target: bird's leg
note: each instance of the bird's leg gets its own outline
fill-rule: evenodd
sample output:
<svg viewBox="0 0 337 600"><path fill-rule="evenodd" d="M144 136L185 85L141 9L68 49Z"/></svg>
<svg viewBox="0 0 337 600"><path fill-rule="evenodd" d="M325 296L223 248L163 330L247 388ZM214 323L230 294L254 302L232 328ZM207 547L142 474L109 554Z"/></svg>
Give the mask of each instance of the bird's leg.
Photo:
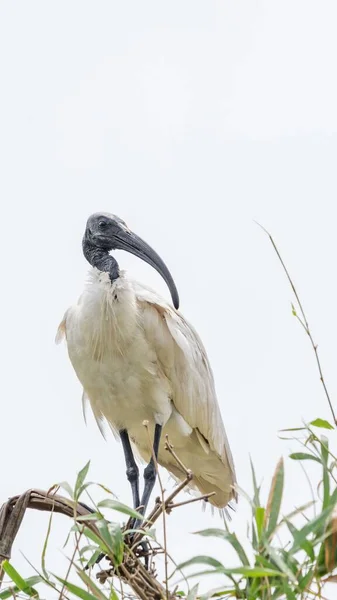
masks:
<svg viewBox="0 0 337 600"><path fill-rule="evenodd" d="M138 509L140 507L139 484L139 470L135 461L127 430L126 429L119 431L124 452L127 470L126 471L127 477L131 485L133 500L133 505L134 509ZM149 559L148 555L149 551L149 547L148 542L142 540L139 544L144 554L145 566L148 570L149 563ZM135 521L132 519L130 523L130 528L138 528L140 521Z"/></svg>
<svg viewBox="0 0 337 600"><path fill-rule="evenodd" d="M145 515L146 510L156 479L156 463L158 455L159 445L161 437L162 430L162 426L156 423L155 428L153 446L153 450L149 464L146 467L144 471L144 490L142 495L140 512ZM135 530L141 525L141 521L137 520L134 526Z"/></svg>
<svg viewBox="0 0 337 600"><path fill-rule="evenodd" d="M140 505L139 486L139 470L134 458L134 457L127 430L124 429L119 432L121 438L125 459L127 469L126 474L131 486L133 499L133 508L138 509Z"/></svg>

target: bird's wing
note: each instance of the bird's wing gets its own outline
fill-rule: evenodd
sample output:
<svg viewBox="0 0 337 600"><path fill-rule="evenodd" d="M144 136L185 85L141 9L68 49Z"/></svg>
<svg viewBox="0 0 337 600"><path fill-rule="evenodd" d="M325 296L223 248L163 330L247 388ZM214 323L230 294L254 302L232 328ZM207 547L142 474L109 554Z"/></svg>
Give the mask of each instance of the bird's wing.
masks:
<svg viewBox="0 0 337 600"><path fill-rule="evenodd" d="M213 375L205 349L198 334L179 312L174 309L152 290L135 282L135 291L142 315L142 322L146 337L155 349L158 359L166 375L171 383L173 396L172 400L176 408L190 426L195 429L202 445L203 441L227 463L235 481L235 473L233 460L218 403L215 390Z"/></svg>

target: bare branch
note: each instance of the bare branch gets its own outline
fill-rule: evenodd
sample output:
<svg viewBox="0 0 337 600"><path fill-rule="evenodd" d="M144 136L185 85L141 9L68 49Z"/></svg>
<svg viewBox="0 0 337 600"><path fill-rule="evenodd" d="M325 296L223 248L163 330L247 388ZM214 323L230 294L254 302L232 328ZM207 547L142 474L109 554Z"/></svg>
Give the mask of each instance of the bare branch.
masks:
<svg viewBox="0 0 337 600"><path fill-rule="evenodd" d="M305 312L297 291L287 268L283 260L271 234L259 223L255 221L258 226L266 233L270 240L280 262L286 275L296 299L302 318L297 314L293 307L293 313L305 330L310 340L315 356L320 378L329 406L333 419L335 425L337 425L337 421L334 409L333 408L331 400L325 381L319 357L318 348L317 344L314 342Z"/></svg>

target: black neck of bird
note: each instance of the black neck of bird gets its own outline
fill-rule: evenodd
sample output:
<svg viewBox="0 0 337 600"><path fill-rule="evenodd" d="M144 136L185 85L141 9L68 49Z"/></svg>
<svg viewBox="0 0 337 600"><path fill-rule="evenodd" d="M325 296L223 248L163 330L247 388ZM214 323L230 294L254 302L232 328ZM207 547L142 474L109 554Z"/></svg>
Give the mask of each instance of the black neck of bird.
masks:
<svg viewBox="0 0 337 600"><path fill-rule="evenodd" d="M83 253L88 262L94 267L95 267L100 271L109 273L111 283L117 279L120 275L119 271L119 267L118 263L114 257L109 254L108 250L103 249L99 248L94 245L84 236L82 243Z"/></svg>

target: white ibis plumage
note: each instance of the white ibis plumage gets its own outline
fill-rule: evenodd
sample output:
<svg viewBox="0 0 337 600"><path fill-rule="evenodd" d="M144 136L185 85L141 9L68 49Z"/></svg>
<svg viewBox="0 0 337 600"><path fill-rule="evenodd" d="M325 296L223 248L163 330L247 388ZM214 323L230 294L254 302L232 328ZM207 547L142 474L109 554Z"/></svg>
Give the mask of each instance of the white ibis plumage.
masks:
<svg viewBox="0 0 337 600"><path fill-rule="evenodd" d="M179 301L176 286L165 264L152 248L132 232L121 219L108 213L97 213L89 217L82 243L84 255L92 267L84 291L76 304L67 310L58 330L58 340L65 334L70 360L83 387L83 399L88 399L98 424L105 418L113 431L121 439L126 461L127 477L131 484L134 508L141 506L145 510L157 476L152 451L160 464L178 479L183 479L185 475L173 458L163 447L166 433L181 460L193 473L192 485L203 493L216 492L209 500L213 506L224 508L235 495L235 469L216 395L212 371L203 345L197 333L178 311ZM145 285L138 283L121 270L111 251L117 249L128 251L150 264L162 275L170 290L174 307ZM133 454L133 448L147 464L144 473L144 491L141 499L139 493L139 470ZM153 450L149 444L149 431L153 442ZM149 423L146 429L143 424L145 420Z"/></svg>

